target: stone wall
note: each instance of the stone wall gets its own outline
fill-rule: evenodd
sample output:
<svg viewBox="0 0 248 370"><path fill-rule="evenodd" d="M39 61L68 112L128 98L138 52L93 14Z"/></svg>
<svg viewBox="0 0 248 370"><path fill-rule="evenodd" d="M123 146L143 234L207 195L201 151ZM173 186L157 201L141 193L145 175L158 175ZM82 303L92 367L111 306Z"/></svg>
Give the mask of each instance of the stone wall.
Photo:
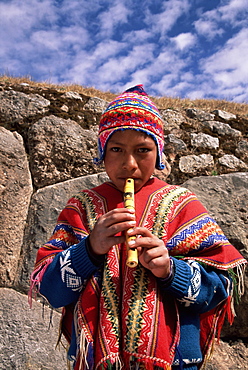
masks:
<svg viewBox="0 0 248 370"><path fill-rule="evenodd" d="M0 369L66 369L65 350L55 350L60 312L54 311L50 321L50 307L42 307L42 300L33 301L33 308L29 308L27 297L29 286L29 277L33 267L37 250L50 236L59 213L70 196L83 188L90 188L99 184L107 179L104 169L93 164L92 158L96 156L97 126L99 118L107 102L98 98L89 97L73 92L62 92L49 87L32 87L27 84L11 85L11 84L0 85L0 220L1 224L0 267L0 349ZM190 108L179 111L168 109L160 110L165 122L165 145L166 169L160 173L156 171L155 175L173 184L182 184L193 190L222 228L229 239L244 256L248 258L248 233L247 229L248 217L248 148L247 135L248 119L218 110L208 112ZM214 370L221 369L225 360L225 369L246 369L248 356L247 344L248 334L247 322L248 318L248 295L245 294L240 305L236 307L237 317L232 327L225 325L222 335L222 343L207 368ZM248 285L247 277L244 284Z"/></svg>

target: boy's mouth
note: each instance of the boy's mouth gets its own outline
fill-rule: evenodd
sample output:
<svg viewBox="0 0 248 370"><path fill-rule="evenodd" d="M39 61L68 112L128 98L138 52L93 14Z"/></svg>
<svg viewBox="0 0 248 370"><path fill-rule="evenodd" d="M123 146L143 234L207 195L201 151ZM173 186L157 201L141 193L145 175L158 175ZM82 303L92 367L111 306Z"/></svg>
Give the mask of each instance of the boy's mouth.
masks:
<svg viewBox="0 0 248 370"><path fill-rule="evenodd" d="M125 181L129 178L134 179L132 180L136 181L139 179L137 177L129 176L121 178L124 182Z"/></svg>

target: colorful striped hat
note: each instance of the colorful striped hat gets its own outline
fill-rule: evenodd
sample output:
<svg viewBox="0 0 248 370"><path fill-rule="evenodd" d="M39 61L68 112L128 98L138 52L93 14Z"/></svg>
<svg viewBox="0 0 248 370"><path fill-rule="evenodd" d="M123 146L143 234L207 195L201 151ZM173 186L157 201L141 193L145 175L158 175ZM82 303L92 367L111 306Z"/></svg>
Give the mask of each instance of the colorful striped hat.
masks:
<svg viewBox="0 0 248 370"><path fill-rule="evenodd" d="M106 145L108 140L113 133L120 130L131 129L140 131L145 133L152 137L157 146L158 152L156 167L158 169L164 169L164 165L162 161L162 156L164 144L163 121L157 108L153 102L149 98L143 88L143 85L138 85L127 90L110 103L102 115L100 120L98 138L98 158L95 158L94 163L100 163L104 160Z"/></svg>

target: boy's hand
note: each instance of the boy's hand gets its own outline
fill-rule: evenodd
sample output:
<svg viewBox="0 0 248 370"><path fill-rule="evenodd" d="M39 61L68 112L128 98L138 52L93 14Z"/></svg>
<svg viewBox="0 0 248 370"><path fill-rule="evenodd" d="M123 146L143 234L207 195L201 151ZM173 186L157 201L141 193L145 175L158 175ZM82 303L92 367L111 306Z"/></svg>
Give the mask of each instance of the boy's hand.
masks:
<svg viewBox="0 0 248 370"><path fill-rule="evenodd" d="M130 242L129 243L130 248L137 248L139 255L139 260L142 265L146 268L150 270L155 276L161 278L165 278L169 276L170 270L170 260L169 256L168 251L163 241L154 235L147 229L144 227L137 227L132 230L127 231L129 236L136 235L140 235L136 239Z"/></svg>
<svg viewBox="0 0 248 370"><path fill-rule="evenodd" d="M126 208L118 208L108 212L100 217L97 221L94 228L89 237L90 243L93 253L100 255L106 254L112 246L121 243L125 242L125 236L122 232L132 228L136 225L134 211ZM116 236L117 233L122 233L122 235Z"/></svg>

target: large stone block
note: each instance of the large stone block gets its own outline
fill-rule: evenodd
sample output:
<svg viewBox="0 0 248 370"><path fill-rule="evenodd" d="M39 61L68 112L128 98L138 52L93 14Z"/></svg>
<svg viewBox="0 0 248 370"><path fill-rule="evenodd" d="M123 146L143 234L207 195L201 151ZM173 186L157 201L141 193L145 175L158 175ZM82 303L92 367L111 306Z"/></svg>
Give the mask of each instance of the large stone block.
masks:
<svg viewBox="0 0 248 370"><path fill-rule="evenodd" d="M93 164L93 158L97 156L97 136L93 131L84 129L77 123L71 120L67 120L54 116L45 117L34 124L29 128L28 137L28 141L30 156L30 166L35 186L39 188L56 183L78 177L100 172L99 166Z"/></svg>
<svg viewBox="0 0 248 370"><path fill-rule="evenodd" d="M1 91L0 94L1 107L0 112L0 125L8 128L12 127L13 123L17 123L21 125L28 125L28 119L30 118L34 119L46 113L49 109L50 101L46 99L38 94L27 94L17 91L12 90L8 91Z"/></svg>
<svg viewBox="0 0 248 370"><path fill-rule="evenodd" d="M195 193L199 199L207 209L223 230L228 239L242 252L247 259L248 255L248 231L247 227L248 219L248 172L244 172L242 173L235 173L218 176L206 176L196 177L185 182L183 185Z"/></svg>
<svg viewBox="0 0 248 370"><path fill-rule="evenodd" d="M39 189L32 197L24 239L23 248L23 262L20 264L21 268L19 282L23 290L27 291L29 287L29 281L30 275L33 269L38 248L47 241L50 237L56 224L57 218L59 214L65 206L68 199L81 190L91 188L99 185L108 179L106 173L102 173L95 175L91 175L74 179Z"/></svg>
<svg viewBox="0 0 248 370"><path fill-rule="evenodd" d="M0 226L1 224L0 233L0 284L7 286L12 285L15 279L23 238L26 219L31 196L33 191L32 184L27 157L21 136L15 132L13 133L0 126Z"/></svg>
<svg viewBox="0 0 248 370"><path fill-rule="evenodd" d="M248 172L244 173L236 173L217 176L203 177L196 177L185 182L183 186L193 191L222 229L229 240L243 255L246 258L248 258L248 230L247 226L248 222ZM245 289L245 293L241 300L240 304L235 306L237 315L232 326L226 324L222 332L222 336L240 338L248 338L248 326L243 324L248 322L248 313L247 309L248 303L248 276L246 275L244 283Z"/></svg>
<svg viewBox="0 0 248 370"><path fill-rule="evenodd" d="M27 296L12 289L4 288L0 288L0 370L7 370L11 369L22 370L67 370L66 351L61 345L56 351L55 348L58 337L58 332L60 317L60 313L53 311L46 306L43 307L42 303L33 300L31 310L28 304Z"/></svg>

